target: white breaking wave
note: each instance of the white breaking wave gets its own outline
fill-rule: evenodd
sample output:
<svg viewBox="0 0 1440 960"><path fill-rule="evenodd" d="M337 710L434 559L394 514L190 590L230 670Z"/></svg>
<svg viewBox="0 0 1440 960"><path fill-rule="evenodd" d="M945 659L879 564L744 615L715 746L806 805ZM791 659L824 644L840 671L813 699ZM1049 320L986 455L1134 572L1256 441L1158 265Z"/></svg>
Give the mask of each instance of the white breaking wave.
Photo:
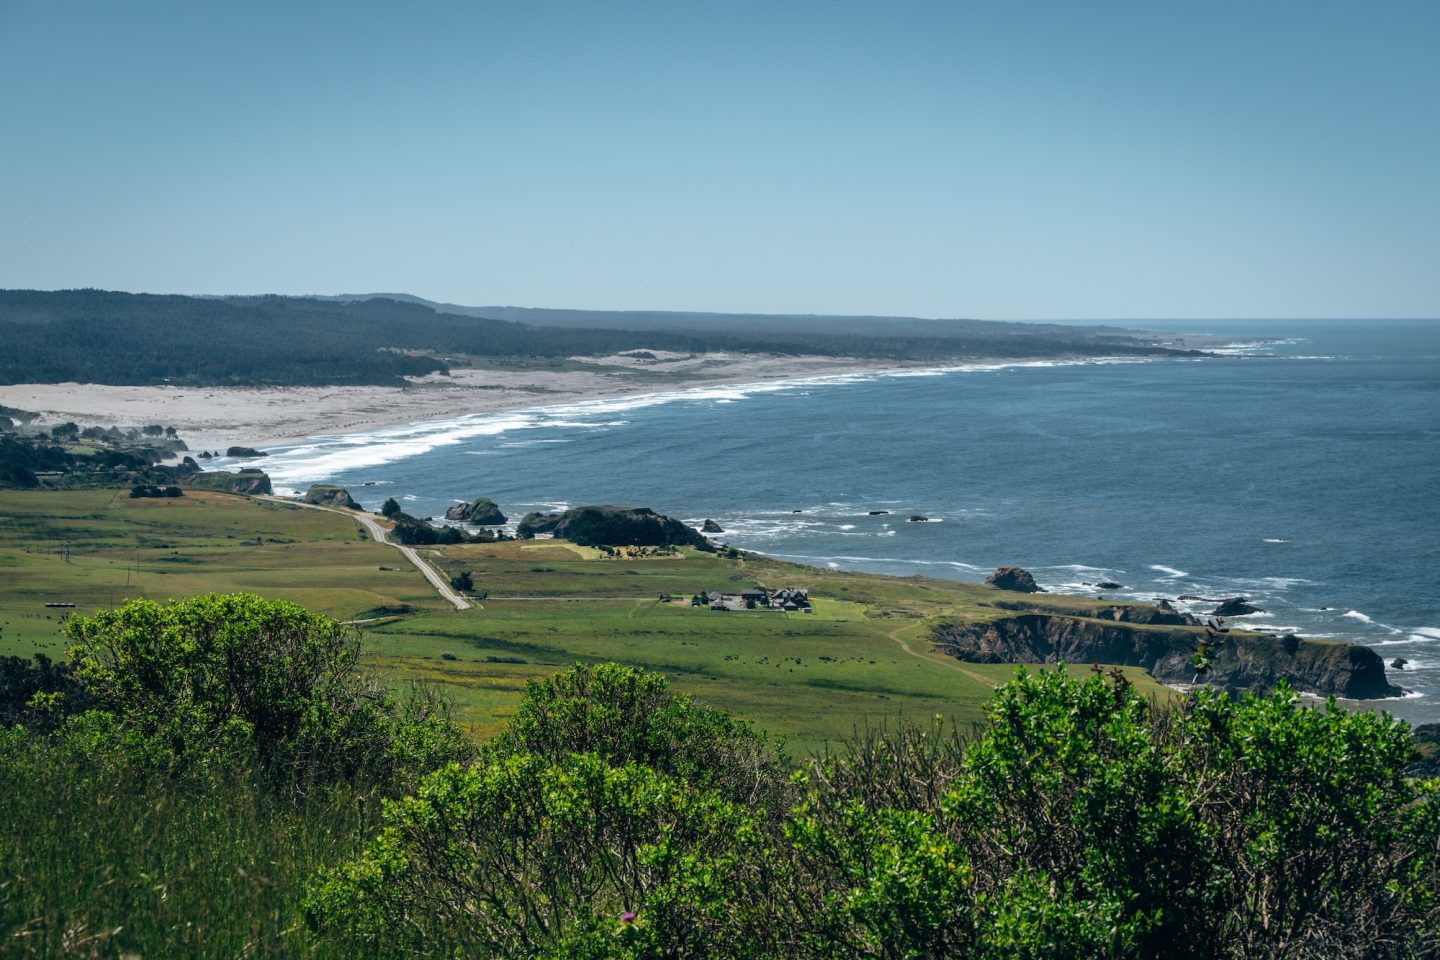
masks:
<svg viewBox="0 0 1440 960"><path fill-rule="evenodd" d="M1416 635L1430 639L1440 639L1440 628L1430 627L1415 627L1411 632Z"/></svg>
<svg viewBox="0 0 1440 960"><path fill-rule="evenodd" d="M1355 610L1350 610L1342 615L1343 618L1351 619L1368 625L1372 625L1386 630L1392 634L1400 635L1405 631L1377 621L1365 614Z"/></svg>
<svg viewBox="0 0 1440 960"><path fill-rule="evenodd" d="M1148 568L1166 575L1158 579L1165 580L1175 580L1191 576L1188 572L1164 565L1152 564Z"/></svg>
<svg viewBox="0 0 1440 960"><path fill-rule="evenodd" d="M931 566L946 566L978 572L987 568L959 561L941 561L843 555L824 556L776 553L769 555L785 559L813 560L825 562L840 561L856 563L880 563Z"/></svg>
<svg viewBox="0 0 1440 960"><path fill-rule="evenodd" d="M522 430L549 428L598 429L628 425L629 421L614 415L666 404L732 402L763 394L809 392L810 388L845 385L911 377L998 371L1018 368L1160 362L1160 358L1096 358L1083 360L959 364L806 377L757 383L718 385L581 401L514 411L484 413L408 424L361 433L316 436L296 446L269 448L266 469L276 483L298 485L330 479L346 471L413 458L440 447L458 444L467 440ZM233 465L226 457L213 463L219 468Z"/></svg>

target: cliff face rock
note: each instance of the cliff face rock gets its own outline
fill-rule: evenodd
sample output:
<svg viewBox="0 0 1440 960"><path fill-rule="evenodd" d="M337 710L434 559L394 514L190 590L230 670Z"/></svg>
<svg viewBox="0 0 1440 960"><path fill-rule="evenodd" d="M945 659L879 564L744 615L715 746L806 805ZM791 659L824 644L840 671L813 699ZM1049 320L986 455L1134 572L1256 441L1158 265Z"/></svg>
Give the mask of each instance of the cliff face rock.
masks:
<svg viewBox="0 0 1440 960"><path fill-rule="evenodd" d="M1195 626L1200 624L1198 618L1177 610L1166 601L1162 600L1152 607L1141 605L1118 605L1097 611L1095 615L1097 618L1114 620L1120 622L1148 625Z"/></svg>
<svg viewBox="0 0 1440 960"><path fill-rule="evenodd" d="M330 485L314 484L308 489L303 498L303 502L310 504L357 510L362 509L351 497L346 488Z"/></svg>
<svg viewBox="0 0 1440 960"><path fill-rule="evenodd" d="M257 469L243 469L237 472L219 471L210 471L195 473L181 479L184 486L195 489L251 495L269 495L273 492L270 479L267 474Z"/></svg>
<svg viewBox="0 0 1440 960"><path fill-rule="evenodd" d="M554 525L554 536L587 546L669 546L686 545L706 549L713 549L699 532L678 520L661 515L646 507L586 506L565 511Z"/></svg>
<svg viewBox="0 0 1440 960"><path fill-rule="evenodd" d="M1044 592L1039 588L1031 574L1022 568L1007 566L999 566L987 578L985 582L1003 590L1029 593Z"/></svg>
<svg viewBox="0 0 1440 960"><path fill-rule="evenodd" d="M1102 620L1033 613L973 624L946 624L935 629L932 640L957 659L987 663L1104 663L1143 667L1163 683L1191 683L1197 676L1190 657L1201 639L1212 645L1209 668L1200 679L1205 683L1225 687L1269 687L1285 679L1295 690L1355 699L1374 699L1399 696L1403 691L1386 680L1383 660L1373 650L1357 645L1309 641L1232 632L1208 637L1197 630L1145 625L1123 625Z"/></svg>
<svg viewBox="0 0 1440 960"><path fill-rule="evenodd" d="M1109 606L1087 605L1064 609L1065 597L1059 597L1054 601L1039 602L1021 599L1007 599L993 601L992 606L1009 611L1105 620L1134 624L1170 626L1199 626L1203 622L1192 615L1180 612L1163 599L1153 606L1141 603L1115 603Z"/></svg>
<svg viewBox="0 0 1440 960"><path fill-rule="evenodd" d="M467 503L459 503L448 509L445 515L447 520L469 523L480 526L494 526L506 524L507 519L492 499L481 497Z"/></svg>

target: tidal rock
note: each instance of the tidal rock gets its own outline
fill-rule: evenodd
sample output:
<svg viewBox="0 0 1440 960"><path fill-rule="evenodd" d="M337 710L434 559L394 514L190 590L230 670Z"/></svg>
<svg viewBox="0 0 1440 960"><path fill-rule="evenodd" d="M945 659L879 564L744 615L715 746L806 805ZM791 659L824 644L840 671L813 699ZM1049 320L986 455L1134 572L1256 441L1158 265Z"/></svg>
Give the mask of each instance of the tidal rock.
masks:
<svg viewBox="0 0 1440 960"><path fill-rule="evenodd" d="M480 526L496 526L505 524L508 520L492 499L481 497L472 501L455 504L446 511L445 518L450 521L465 522Z"/></svg>
<svg viewBox="0 0 1440 960"><path fill-rule="evenodd" d="M1036 583L1032 575L1021 567L1001 566L996 568L986 580L987 583L1003 590L1028 593L1044 592Z"/></svg>
<svg viewBox="0 0 1440 960"><path fill-rule="evenodd" d="M1398 657L1390 663L1391 668L1398 670L1404 670L1409 661L1402 657Z"/></svg>
<svg viewBox="0 0 1440 960"><path fill-rule="evenodd" d="M716 522L712 519L707 518L703 523L701 529L703 533L710 534L716 534L725 532L723 528Z"/></svg>
<svg viewBox="0 0 1440 960"><path fill-rule="evenodd" d="M1239 597L1224 599L1212 612L1212 616L1223 617L1235 617L1264 612L1261 608L1256 607L1247 602L1246 598Z"/></svg>
<svg viewBox="0 0 1440 960"><path fill-rule="evenodd" d="M924 515L915 514L908 517L907 522L915 523L928 522L930 518Z"/></svg>
<svg viewBox="0 0 1440 960"><path fill-rule="evenodd" d="M268 456L267 454L254 448L241 446L230 446L226 452L226 456L233 458L256 458Z"/></svg>
<svg viewBox="0 0 1440 960"><path fill-rule="evenodd" d="M1116 590L1123 589L1123 585L1113 581L1101 581L1095 585L1097 588L1107 590Z"/></svg>
<svg viewBox="0 0 1440 960"><path fill-rule="evenodd" d="M887 515L891 512L887 510L872 510L867 512L869 516L878 516Z"/></svg>

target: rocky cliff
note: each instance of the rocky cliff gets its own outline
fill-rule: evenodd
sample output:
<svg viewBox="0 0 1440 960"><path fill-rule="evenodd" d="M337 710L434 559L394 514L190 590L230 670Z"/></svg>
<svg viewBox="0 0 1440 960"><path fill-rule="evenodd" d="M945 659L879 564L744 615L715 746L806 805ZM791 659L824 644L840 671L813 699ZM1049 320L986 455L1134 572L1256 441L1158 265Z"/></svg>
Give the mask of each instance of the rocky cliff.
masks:
<svg viewBox="0 0 1440 960"><path fill-rule="evenodd" d="M684 545L712 550L706 539L699 532L678 520L661 515L646 507L588 506L565 511L554 527L554 535L581 545L598 546L673 546Z"/></svg>
<svg viewBox="0 0 1440 960"><path fill-rule="evenodd" d="M527 514L517 526L517 536L523 539L542 533L552 533L557 537L587 546L693 546L705 551L714 549L699 532L678 520L661 515L646 507L586 506L571 509L559 514Z"/></svg>
<svg viewBox="0 0 1440 960"><path fill-rule="evenodd" d="M219 471L210 471L195 473L185 477L181 481L186 488L251 495L269 495L273 493L270 478L263 471L256 469L243 469L237 472Z"/></svg>
<svg viewBox="0 0 1440 960"><path fill-rule="evenodd" d="M304 495L303 502L317 505L337 507L356 510L361 510L360 505L354 501L346 488L332 485L313 484Z"/></svg>
<svg viewBox="0 0 1440 960"><path fill-rule="evenodd" d="M1358 645L1312 641L1233 631L1213 634L1193 627L1141 624L1115 620L1036 613L1023 613L986 622L942 624L931 635L937 646L961 660L989 663L1100 663L1142 666L1163 683L1189 683L1197 678L1192 656L1202 640L1209 646L1210 667L1199 679L1206 683L1226 688L1270 687L1284 679L1298 691L1356 699L1374 699L1399 696L1403 691L1387 681L1383 660L1371 649Z"/></svg>

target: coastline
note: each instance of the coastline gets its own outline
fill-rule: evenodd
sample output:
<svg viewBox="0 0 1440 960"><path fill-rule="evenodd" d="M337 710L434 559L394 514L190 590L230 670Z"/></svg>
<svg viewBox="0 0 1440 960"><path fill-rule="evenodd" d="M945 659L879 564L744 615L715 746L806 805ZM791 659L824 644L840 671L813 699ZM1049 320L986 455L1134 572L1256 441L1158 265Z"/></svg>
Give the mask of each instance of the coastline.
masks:
<svg viewBox="0 0 1440 960"><path fill-rule="evenodd" d="M752 386L852 376L939 372L1045 364L1143 362L1167 358L1084 356L1046 358L960 358L946 362L878 362L852 358L725 354L665 355L651 361L631 357L573 358L569 369L454 368L449 374L415 378L404 386L270 386L266 387L146 386L68 383L0 385L0 404L41 414L37 424L52 425L70 421L88 425L131 427L152 423L173 426L193 450L223 449L231 445L270 447L291 444L313 437L362 432L441 419L680 392L702 388Z"/></svg>
<svg viewBox="0 0 1440 960"><path fill-rule="evenodd" d="M288 387L138 386L69 383L0 385L0 404L39 413L42 426L74 421L83 425L136 426L154 422L174 427L193 449L223 448L232 444L262 447L281 445L316 436L356 432L453 417L600 400L684 389L874 373L907 368L905 364L868 362L850 358L708 354L697 357L663 357L656 363L642 363L626 357L587 358L565 370L478 368L455 368L450 374L416 378L404 386L298 386Z"/></svg>

